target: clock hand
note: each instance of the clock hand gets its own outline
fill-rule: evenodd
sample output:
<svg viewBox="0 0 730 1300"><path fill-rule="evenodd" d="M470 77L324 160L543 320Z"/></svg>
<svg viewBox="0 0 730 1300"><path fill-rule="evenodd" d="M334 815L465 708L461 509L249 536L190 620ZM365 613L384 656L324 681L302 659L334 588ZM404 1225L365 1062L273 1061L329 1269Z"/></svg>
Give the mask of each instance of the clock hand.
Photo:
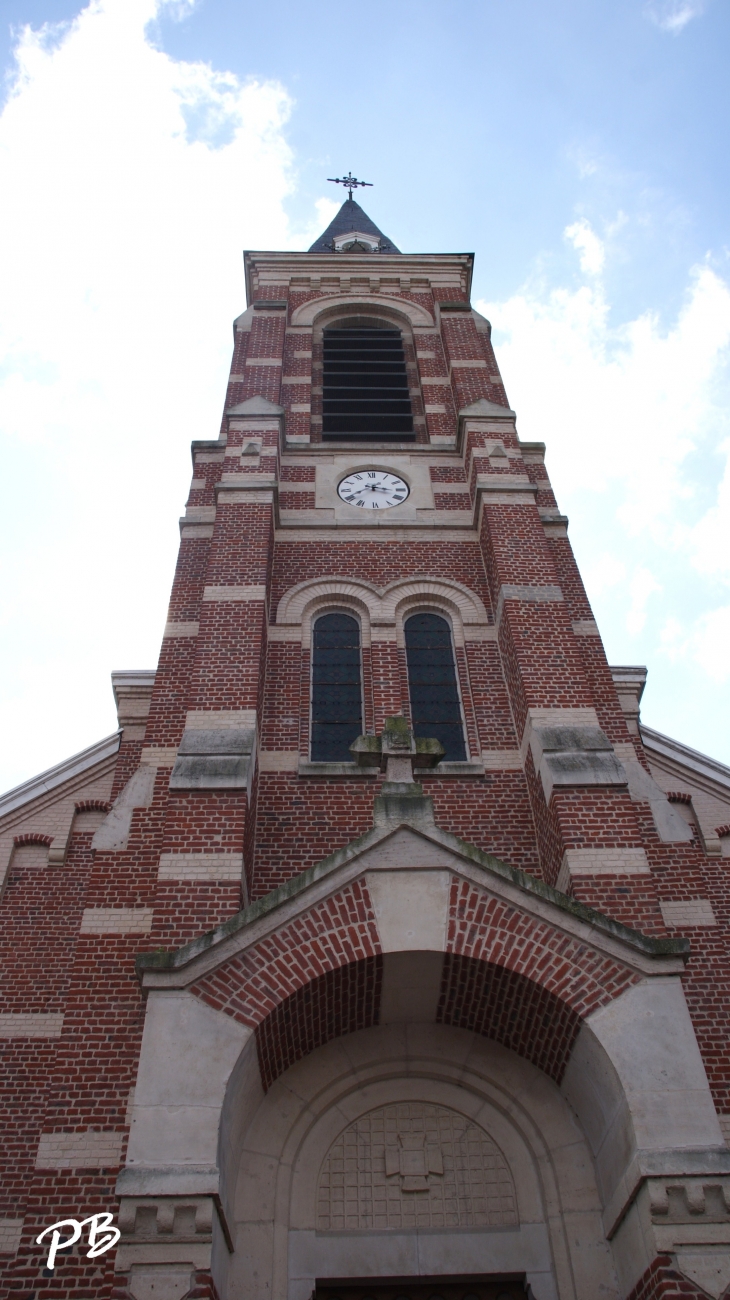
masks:
<svg viewBox="0 0 730 1300"><path fill-rule="evenodd" d="M373 484L365 484L360 488L351 488L350 491L353 496L362 494L365 492L370 492L391 493L397 489L385 485Z"/></svg>

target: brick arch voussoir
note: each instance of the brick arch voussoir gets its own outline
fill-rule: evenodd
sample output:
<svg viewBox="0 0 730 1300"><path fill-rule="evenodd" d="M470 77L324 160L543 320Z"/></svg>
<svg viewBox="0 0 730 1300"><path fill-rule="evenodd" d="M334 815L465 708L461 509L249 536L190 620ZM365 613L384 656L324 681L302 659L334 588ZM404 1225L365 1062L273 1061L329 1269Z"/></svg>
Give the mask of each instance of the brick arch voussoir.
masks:
<svg viewBox="0 0 730 1300"><path fill-rule="evenodd" d="M53 841L52 836L41 833L30 832L17 835L13 838L13 844L15 848L20 848L30 846L50 847Z"/></svg>
<svg viewBox="0 0 730 1300"><path fill-rule="evenodd" d="M300 988L271 1012L256 1028L256 1045L261 1081L265 1091L290 1066L333 1039L378 1025L382 994L383 962L382 955L375 955L327 972Z"/></svg>
<svg viewBox="0 0 730 1300"><path fill-rule="evenodd" d="M493 1039L522 1055L559 1082L562 1078L581 1025L593 1011L617 998L640 977L617 960L488 893L462 878L452 877L447 945L437 1019Z"/></svg>
<svg viewBox="0 0 730 1300"><path fill-rule="evenodd" d="M376 920L365 879L354 881L330 897L318 903L245 951L234 956L194 983L191 991L213 1008L254 1029L300 991L337 971L382 956Z"/></svg>

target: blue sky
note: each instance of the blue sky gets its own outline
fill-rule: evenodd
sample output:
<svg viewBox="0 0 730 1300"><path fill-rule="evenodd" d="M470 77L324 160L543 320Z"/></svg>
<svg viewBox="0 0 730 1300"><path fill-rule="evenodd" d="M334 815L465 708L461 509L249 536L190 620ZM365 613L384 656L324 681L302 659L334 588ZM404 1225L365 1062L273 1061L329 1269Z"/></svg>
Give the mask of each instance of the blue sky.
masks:
<svg viewBox="0 0 730 1300"><path fill-rule="evenodd" d="M242 247L305 247L327 222L336 199L325 178L348 170L375 183L363 205L404 251L475 251L474 297L487 311L522 438L546 440L549 466L612 662L649 665L643 716L649 724L730 763L730 446L727 77L730 13L726 0L485 0L481 3L371 2L366 7L190 0L2 0L0 50L6 76L0 127L0 176L13 201L0 212L0 437L9 492L0 529L4 576L2 706L9 742L0 761L0 787L8 787L114 729L109 670L155 665L177 542L176 522L187 489L189 440L215 435L230 349L230 322L243 305Z"/></svg>

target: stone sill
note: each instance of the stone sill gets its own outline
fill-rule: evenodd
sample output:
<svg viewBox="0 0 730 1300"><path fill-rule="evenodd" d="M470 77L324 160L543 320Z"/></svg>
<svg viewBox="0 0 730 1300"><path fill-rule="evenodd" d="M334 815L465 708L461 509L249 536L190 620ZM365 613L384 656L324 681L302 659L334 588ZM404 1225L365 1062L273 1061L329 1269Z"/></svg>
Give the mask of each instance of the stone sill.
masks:
<svg viewBox="0 0 730 1300"><path fill-rule="evenodd" d="M444 761L431 769L418 769L418 779L441 776L480 777L485 775L484 763L480 760L472 760L470 761Z"/></svg>
<svg viewBox="0 0 730 1300"><path fill-rule="evenodd" d="M299 758L298 775L302 777L335 777L358 778L376 778L379 774L379 768L362 768L357 763L316 762Z"/></svg>
<svg viewBox="0 0 730 1300"><path fill-rule="evenodd" d="M355 763L316 762L299 758L298 775L302 777L377 778L380 774L378 767L364 768ZM483 777L485 773L484 763L478 759L469 761L448 761L442 762L432 769L418 768L416 773L418 780L442 776L453 777Z"/></svg>

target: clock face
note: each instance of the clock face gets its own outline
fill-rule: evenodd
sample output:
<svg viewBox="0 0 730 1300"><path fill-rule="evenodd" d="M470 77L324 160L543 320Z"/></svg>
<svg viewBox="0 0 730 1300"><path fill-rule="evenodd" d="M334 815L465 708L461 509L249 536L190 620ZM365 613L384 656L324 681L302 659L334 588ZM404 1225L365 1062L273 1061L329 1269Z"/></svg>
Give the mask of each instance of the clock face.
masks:
<svg viewBox="0 0 730 1300"><path fill-rule="evenodd" d="M358 471L347 476L338 485L338 494L343 501L354 506L372 510L382 510L401 504L409 496L409 488L403 480L392 473L381 471Z"/></svg>

